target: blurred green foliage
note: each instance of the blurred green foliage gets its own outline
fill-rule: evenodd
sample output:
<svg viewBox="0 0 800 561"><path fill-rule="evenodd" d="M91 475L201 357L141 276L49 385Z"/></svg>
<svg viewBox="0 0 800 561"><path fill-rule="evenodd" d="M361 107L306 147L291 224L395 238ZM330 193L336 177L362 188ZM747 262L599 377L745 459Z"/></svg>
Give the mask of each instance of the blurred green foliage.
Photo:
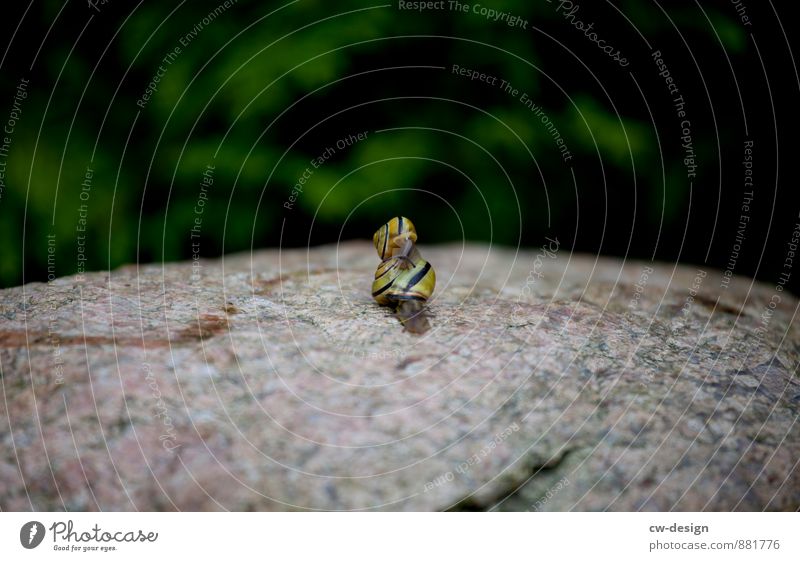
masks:
<svg viewBox="0 0 800 561"><path fill-rule="evenodd" d="M561 20L547 2L493 1L490 6L528 19L529 30L514 29L471 13L437 12L413 13L362 1L276 3L240 0L182 44L217 4L146 2L134 8L114 1L95 12L78 2L61 11L61 1L39 3L27 14L22 33L40 42L52 22L56 22L38 57L17 40L3 69L3 92L11 92L22 75L32 77L32 89L13 137L4 192L0 204L0 238L7 240L0 263L0 285L46 278L46 235L56 234L58 276L75 272L81 186L88 167L94 171L87 206L87 270L112 268L125 263L190 258L202 176L207 165L214 165L214 183L202 215L200 253L208 256L260 247L337 241L341 237L371 237L374 228L396 213L414 217L424 243L466 239L506 244L534 244L553 231L570 239L578 222L588 238L571 240L581 249L624 253L631 244L629 223L633 207L646 235L665 228L680 232L687 191L668 100L637 35L614 13L584 1L581 14L629 52L641 85L652 85L648 110L625 69L617 68ZM714 26L696 16L696 6L669 7L672 22L702 46L735 56L745 48L746 36L723 3L704 9ZM453 63L505 79L540 104L574 153L575 179L547 131L526 106L500 88L452 74ZM679 40L662 13L647 3L628 1L617 4L652 42ZM367 139L340 150L310 176L291 211L284 206L311 161L338 140L367 130ZM676 49L671 59L675 73L691 89L690 59ZM162 64L166 69L152 97L141 107L136 105ZM668 161L662 164L655 124L668 130L661 147ZM601 226L615 223L602 248L598 246ZM698 152L710 151L711 141L697 136ZM167 65L163 58L178 46L181 52ZM653 241L638 239L640 254ZM702 106L694 106L699 133Z"/></svg>

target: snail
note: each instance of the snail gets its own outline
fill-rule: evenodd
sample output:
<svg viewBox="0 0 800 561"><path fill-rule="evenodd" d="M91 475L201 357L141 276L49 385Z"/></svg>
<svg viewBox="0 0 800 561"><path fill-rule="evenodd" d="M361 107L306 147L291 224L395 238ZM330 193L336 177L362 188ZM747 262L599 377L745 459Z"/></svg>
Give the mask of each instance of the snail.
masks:
<svg viewBox="0 0 800 561"><path fill-rule="evenodd" d="M393 218L379 229L373 236L374 245L382 261L377 268L372 286L372 295L378 304L391 307L395 310L401 323L410 333L423 333L430 328L426 315L424 304L433 292L435 285L435 273L430 263L423 259L416 246L417 234L413 223L407 218L401 216Z"/></svg>

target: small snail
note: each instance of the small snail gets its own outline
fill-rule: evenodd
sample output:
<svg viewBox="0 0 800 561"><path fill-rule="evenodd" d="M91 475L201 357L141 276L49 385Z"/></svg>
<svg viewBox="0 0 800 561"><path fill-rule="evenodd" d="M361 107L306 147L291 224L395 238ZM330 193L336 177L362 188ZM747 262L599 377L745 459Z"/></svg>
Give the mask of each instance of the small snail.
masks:
<svg viewBox="0 0 800 561"><path fill-rule="evenodd" d="M425 314L424 303L432 295L435 285L435 273L430 263L423 259L415 244L417 236L413 223L406 217L394 217L373 235L374 246L382 260L375 273L375 278L372 285L372 295L379 304L394 308L400 321L410 333L423 333L429 329L429 324Z"/></svg>

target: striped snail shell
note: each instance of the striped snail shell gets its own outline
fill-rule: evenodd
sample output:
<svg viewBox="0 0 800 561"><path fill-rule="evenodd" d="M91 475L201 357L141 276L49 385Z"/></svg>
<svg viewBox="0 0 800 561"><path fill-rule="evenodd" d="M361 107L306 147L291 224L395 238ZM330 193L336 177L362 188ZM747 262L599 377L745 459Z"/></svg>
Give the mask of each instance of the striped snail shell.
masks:
<svg viewBox="0 0 800 561"><path fill-rule="evenodd" d="M413 223L406 217L395 217L378 229L373 237L374 244L379 256L382 260L376 271L372 287L373 298L381 305L388 306L395 309L401 322L410 332L419 333L426 331L429 327L424 308L425 301L432 295L435 285L435 273L430 263L423 259L416 246L417 234Z"/></svg>

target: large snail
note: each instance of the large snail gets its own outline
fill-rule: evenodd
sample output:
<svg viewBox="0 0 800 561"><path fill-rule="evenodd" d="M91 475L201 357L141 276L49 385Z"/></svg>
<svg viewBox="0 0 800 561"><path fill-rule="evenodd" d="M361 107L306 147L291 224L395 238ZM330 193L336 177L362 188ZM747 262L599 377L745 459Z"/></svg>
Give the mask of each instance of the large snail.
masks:
<svg viewBox="0 0 800 561"><path fill-rule="evenodd" d="M417 234L413 223L406 217L395 217L380 228L373 236L374 245L382 260L375 273L375 278L372 285L372 296L381 305L392 307L396 312L400 321L410 333L423 333L430 328L425 312L424 302L432 295L435 285L435 273L430 263L423 259L416 246Z"/></svg>

